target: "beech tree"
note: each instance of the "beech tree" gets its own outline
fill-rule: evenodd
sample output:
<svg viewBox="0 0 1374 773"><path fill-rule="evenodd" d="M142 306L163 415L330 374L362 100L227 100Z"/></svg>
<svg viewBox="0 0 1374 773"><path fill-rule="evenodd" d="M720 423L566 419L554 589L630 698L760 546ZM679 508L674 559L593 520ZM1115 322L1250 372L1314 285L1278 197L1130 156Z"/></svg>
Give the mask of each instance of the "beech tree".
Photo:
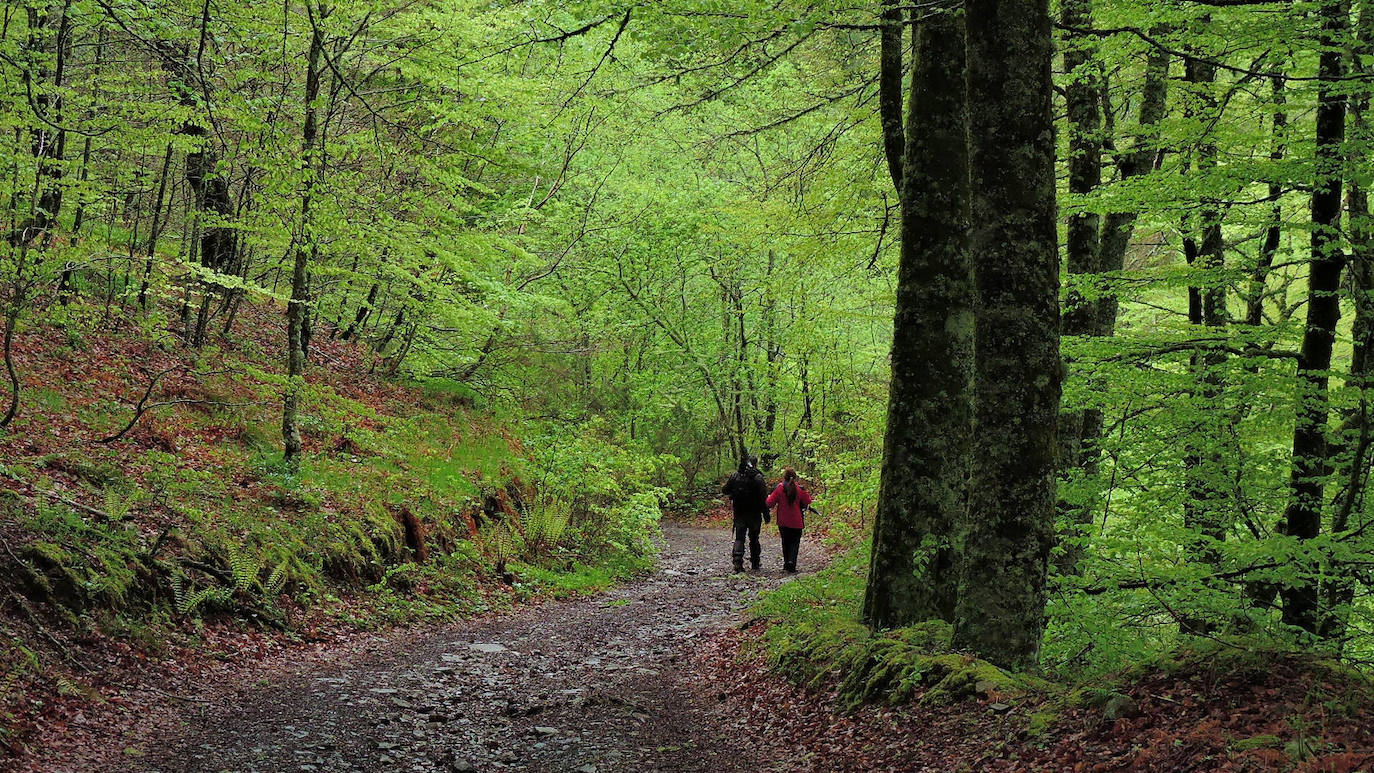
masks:
<svg viewBox="0 0 1374 773"><path fill-rule="evenodd" d="M1053 543L1057 430L1060 394L1059 315L1059 257L1056 229L1055 150L1051 111L1051 33L1048 4L1039 0L967 0L969 135L973 226L970 242L975 287L973 441L968 517L959 535L959 588L953 641L1009 669L1036 667L1045 623L1044 612L1049 553Z"/></svg>
<svg viewBox="0 0 1374 773"><path fill-rule="evenodd" d="M887 421L868 584L863 614L871 626L886 628L934 618L952 620L956 597L955 553L951 540L965 513L970 441L973 322L973 286L968 244L970 203L963 12L952 9L915 22L915 58L906 120L891 114L900 109L900 96L889 93L901 83L904 13L890 10L884 17L882 69L884 134L891 176L898 190L901 213L900 249Z"/></svg>

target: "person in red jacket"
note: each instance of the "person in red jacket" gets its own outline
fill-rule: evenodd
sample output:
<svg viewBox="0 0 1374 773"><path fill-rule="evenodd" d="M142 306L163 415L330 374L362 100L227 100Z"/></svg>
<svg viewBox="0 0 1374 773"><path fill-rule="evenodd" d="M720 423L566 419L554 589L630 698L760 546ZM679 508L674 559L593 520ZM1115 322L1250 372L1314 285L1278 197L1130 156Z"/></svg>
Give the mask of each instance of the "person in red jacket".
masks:
<svg viewBox="0 0 1374 773"><path fill-rule="evenodd" d="M781 539L784 565L784 571L796 573L799 547L804 525L804 511L808 509L812 501L811 495L799 485L796 470L787 467L784 472L784 478L767 498L767 504L770 508L776 507L777 524Z"/></svg>

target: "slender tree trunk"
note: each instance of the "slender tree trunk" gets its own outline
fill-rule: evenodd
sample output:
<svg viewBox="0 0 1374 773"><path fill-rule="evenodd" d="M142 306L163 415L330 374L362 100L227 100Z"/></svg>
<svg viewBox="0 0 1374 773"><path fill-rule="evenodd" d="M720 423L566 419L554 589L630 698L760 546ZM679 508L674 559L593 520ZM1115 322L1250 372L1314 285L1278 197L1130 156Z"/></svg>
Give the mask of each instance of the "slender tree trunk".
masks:
<svg viewBox="0 0 1374 773"><path fill-rule="evenodd" d="M881 16L879 91L880 116L883 131L884 147L889 172L895 189L900 197L903 191L903 157L907 150L903 124L902 87L904 71L903 58L904 31L908 15L903 13L900 0L884 0L884 9Z"/></svg>
<svg viewBox="0 0 1374 773"><path fill-rule="evenodd" d="M1221 404L1226 354L1218 344L1209 344L1194 353L1190 361L1195 377L1195 395L1199 419L1189 438L1185 469L1184 524L1193 534L1189 548L1194 560L1217 566L1221 559L1219 543L1225 539L1228 523L1227 508L1230 501L1225 488L1228 475L1223 454L1226 413ZM1224 267L1224 246L1220 203L1211 197L1203 198L1199 212L1200 242L1185 246L1188 263L1203 280L1190 286L1190 323L1199 326L1209 340L1219 338L1226 323ZM1217 71L1216 65L1205 59L1191 58L1185 62L1185 79L1199 88L1197 114L1206 122L1215 119L1218 105L1212 93ZM1200 176L1214 173L1218 164L1218 147L1209 134L1198 141L1196 169ZM1188 615L1179 621L1186 632L1201 633L1212 631L1215 622Z"/></svg>
<svg viewBox="0 0 1374 773"><path fill-rule="evenodd" d="M1371 372L1374 368L1371 354L1374 350L1374 222L1371 218L1368 190L1355 175L1351 177L1347 201L1351 247L1350 268L1354 317L1352 325L1352 351L1347 386L1357 392L1356 406L1347 412L1341 445L1346 449L1344 490L1337 499L1331 526L1333 533L1339 534L1349 528L1351 514L1362 506L1369 475L1369 456L1374 437L1370 414ZM1337 567L1325 581L1322 595L1324 603L1319 631L1321 638L1337 640L1344 638L1348 630L1349 606L1354 600L1356 585L1348 567ZM1350 130L1352 134L1348 162L1351 169L1363 168L1368 161L1368 144L1374 137L1368 118L1371 101L1370 87L1365 85L1350 95ZM1364 3L1357 16L1356 44L1351 67L1366 78L1360 83L1367 84L1370 73L1364 63L1374 52L1374 8Z"/></svg>
<svg viewBox="0 0 1374 773"><path fill-rule="evenodd" d="M194 138L196 148L187 155L185 177L194 195L197 214L201 222L200 251L200 264L216 272L233 272L237 239L235 231L223 222L233 218L234 209L228 181L220 167L220 159L208 128L196 120L189 120L182 127L179 133ZM197 108L199 102L191 85L199 83L199 76L193 67L187 63L177 74L180 80L180 101L183 106ZM199 61L205 54L204 42L209 35L211 0L203 0L201 16L201 44L194 57ZM190 61L190 50L182 50L183 60Z"/></svg>
<svg viewBox="0 0 1374 773"><path fill-rule="evenodd" d="M1068 191L1077 197L1091 194L1102 185L1101 78L1095 58L1095 38L1082 35L1066 36L1062 61L1069 80L1065 88L1068 125ZM1088 408L1061 413L1059 456L1063 478L1074 470L1086 476L1094 474L1097 466L1096 442L1101 435L1103 420L1101 409ZM1100 215L1091 209L1072 214L1068 219L1066 245L1066 272L1081 282L1094 282L1102 269ZM1097 334L1099 325L1097 304L1076 285L1069 285L1062 322L1063 336L1087 336ZM1090 502L1074 503L1060 499L1056 508L1072 530L1059 563L1060 571L1073 571L1082 555L1081 530L1093 521ZM1092 0L1063 0L1061 7L1062 24L1069 29L1092 27Z"/></svg>
<svg viewBox="0 0 1374 773"><path fill-rule="evenodd" d="M99 102L100 92L99 86L106 40L106 30L103 24L98 27L96 44L93 59L93 71L91 76L93 83L91 99L93 103ZM89 135L84 138L79 179L83 188L89 178L92 144L92 139ZM84 223L87 209L84 195L78 201L72 228L73 237L79 237ZM93 109L86 112L87 120L94 117Z"/></svg>
<svg viewBox="0 0 1374 773"><path fill-rule="evenodd" d="M364 326L376 300L381 283L373 281L365 301L359 308L353 321L341 336L341 340L346 341L351 340L357 332Z"/></svg>
<svg viewBox="0 0 1374 773"><path fill-rule="evenodd" d="M1299 540L1311 539L1320 533L1325 493L1325 471L1327 466L1328 378L1336 327L1340 314L1339 298L1340 278L1344 264L1340 228L1343 179L1343 149L1346 115L1344 44L1348 23L1348 8L1344 0L1331 0L1321 6L1321 45L1316 122L1316 175L1311 200L1311 254L1306 324L1297 369L1297 415L1292 450L1291 496L1285 513L1285 534ZM1282 590L1283 622L1315 634L1320 623L1318 567L1309 564L1298 567L1298 581Z"/></svg>
<svg viewBox="0 0 1374 773"><path fill-rule="evenodd" d="M1057 431L1061 384L1059 285L1055 190L1055 153L1051 106L1052 38L1047 0L964 0L968 37L970 170L972 179L971 240L975 297L973 440L968 516L960 537L960 580L954 627L954 644L1008 669L1035 668L1045 623L1047 563L1054 536Z"/></svg>
<svg viewBox="0 0 1374 773"><path fill-rule="evenodd" d="M891 361L891 382L880 487L863 613L866 623L878 629L934 618L953 620L957 583L951 538L966 506L970 424L973 329L973 282L968 252L969 188L964 23L961 13L949 12L928 19L918 26L915 64L905 131L905 154L893 176L901 178L901 248ZM901 62L884 58L883 65L901 67Z"/></svg>
<svg viewBox="0 0 1374 773"><path fill-rule="evenodd" d="M144 269L138 296L138 303L141 308L147 309L147 292L150 286L152 273L154 269L157 244L160 233L160 213L163 207L173 152L173 146L170 142L166 147L159 177L158 189L153 212L153 219L147 243Z"/></svg>
<svg viewBox="0 0 1374 773"><path fill-rule="evenodd" d="M1107 213L1098 226L1090 223L1071 224L1068 272L1107 274L1122 271L1138 214L1135 209ZM1122 180L1151 172L1157 155L1158 125L1165 114L1170 54L1153 48L1148 56L1134 143L1117 164ZM1094 80L1086 83L1075 80L1070 121L1080 114L1077 131L1071 136L1070 191L1085 194L1101 183L1101 142L1092 136L1099 130L1101 110ZM1098 408L1062 413L1060 471L1079 470L1087 479L1098 475L1104 417ZM1119 305L1116 294L1108 287L1099 287L1091 300L1071 293L1063 321L1063 335L1108 337L1114 334ZM1092 521L1097 504L1095 500L1076 504L1060 501L1059 511L1074 539L1066 540L1056 568L1065 575L1076 572L1085 549L1083 531ZM1071 0L1064 8L1066 26L1085 27L1093 26L1087 0ZM1093 48L1065 50L1066 66L1076 70L1093 65Z"/></svg>
<svg viewBox="0 0 1374 773"><path fill-rule="evenodd" d="M1250 275L1248 288L1245 294L1246 310L1244 322L1253 336L1264 323L1264 305L1268 295L1267 281L1281 243L1283 229L1282 204L1283 187L1277 179L1268 184L1268 200L1270 204L1270 218L1255 266ZM1272 141L1269 159L1277 166L1285 157L1287 145L1287 127L1286 100L1283 77L1272 77L1271 82L1273 109L1271 120ZM1242 577L1242 592L1249 607L1267 610L1274 607L1274 601L1279 592L1279 586L1271 581ZM1243 629L1251 627L1249 617L1238 615L1235 622ZM1259 364L1249 364L1245 369L1252 375L1259 372Z"/></svg>
<svg viewBox="0 0 1374 773"><path fill-rule="evenodd" d="M1284 190L1277 180L1268 185L1268 199L1271 203L1270 220L1255 268L1251 275L1245 319L1246 325L1254 328L1263 324L1263 304L1266 294L1266 283L1281 242L1282 232L1282 211L1281 198ZM1284 80L1275 76L1271 81L1274 106L1271 122L1273 142L1269 157L1276 166L1283 160L1286 150L1287 115L1285 107Z"/></svg>
<svg viewBox="0 0 1374 773"><path fill-rule="evenodd" d="M287 312L288 354L288 383L284 394L282 426L285 459L290 466L298 465L302 447L298 416L300 392L303 386L306 355L305 346L309 263L315 242L311 209L313 191L317 172L314 161L317 115L317 101L320 85L319 65L323 47L322 32L312 14L311 24L312 32L307 64L302 152L301 237L296 249L292 273L291 295ZM318 10L322 20L329 12L321 5Z"/></svg>
<svg viewBox="0 0 1374 773"><path fill-rule="evenodd" d="M62 88L64 84L66 64L71 49L70 0L65 0L60 7L43 10L28 8L29 26L27 48L39 50L48 45L45 30L51 26L53 64L51 72L40 66L31 77L37 84L29 83L26 87L37 91L33 98L34 108L42 117L30 129L31 151L36 163L38 195L23 225L11 240L11 244L39 244L46 248L56 225L62 202L66 131L52 126L64 125ZM44 82L50 76L51 84Z"/></svg>

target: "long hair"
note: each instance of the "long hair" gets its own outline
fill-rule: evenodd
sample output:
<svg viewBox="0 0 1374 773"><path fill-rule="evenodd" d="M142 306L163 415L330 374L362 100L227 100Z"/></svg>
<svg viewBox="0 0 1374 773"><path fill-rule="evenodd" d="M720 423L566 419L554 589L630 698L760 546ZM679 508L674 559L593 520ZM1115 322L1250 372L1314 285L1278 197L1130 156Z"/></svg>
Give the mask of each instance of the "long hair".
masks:
<svg viewBox="0 0 1374 773"><path fill-rule="evenodd" d="M784 477L783 490L789 504L795 504L798 496L797 475L796 471L789 467L784 469Z"/></svg>

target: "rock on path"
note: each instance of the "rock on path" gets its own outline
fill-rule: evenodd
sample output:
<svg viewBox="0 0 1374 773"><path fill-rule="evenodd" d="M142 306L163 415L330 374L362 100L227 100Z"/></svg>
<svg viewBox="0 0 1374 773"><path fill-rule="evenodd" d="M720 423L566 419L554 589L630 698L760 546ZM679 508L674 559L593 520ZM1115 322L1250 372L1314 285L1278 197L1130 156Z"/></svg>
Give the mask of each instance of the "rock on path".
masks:
<svg viewBox="0 0 1374 773"><path fill-rule="evenodd" d="M187 722L178 736L148 744L157 753L137 760L137 766L109 769L186 773L309 771L522 771L594 773L625 771L767 771L769 760L738 753L738 729L715 696L706 693L678 667L701 638L736 621L741 610L762 590L783 583L775 534L765 535L765 571L759 575L730 575L728 531L667 525L659 570L650 577L592 598L547 604L498 618L399 641L392 655L317 664L275 683L260 685ZM801 566L815 568L821 560L813 545L803 543Z"/></svg>

